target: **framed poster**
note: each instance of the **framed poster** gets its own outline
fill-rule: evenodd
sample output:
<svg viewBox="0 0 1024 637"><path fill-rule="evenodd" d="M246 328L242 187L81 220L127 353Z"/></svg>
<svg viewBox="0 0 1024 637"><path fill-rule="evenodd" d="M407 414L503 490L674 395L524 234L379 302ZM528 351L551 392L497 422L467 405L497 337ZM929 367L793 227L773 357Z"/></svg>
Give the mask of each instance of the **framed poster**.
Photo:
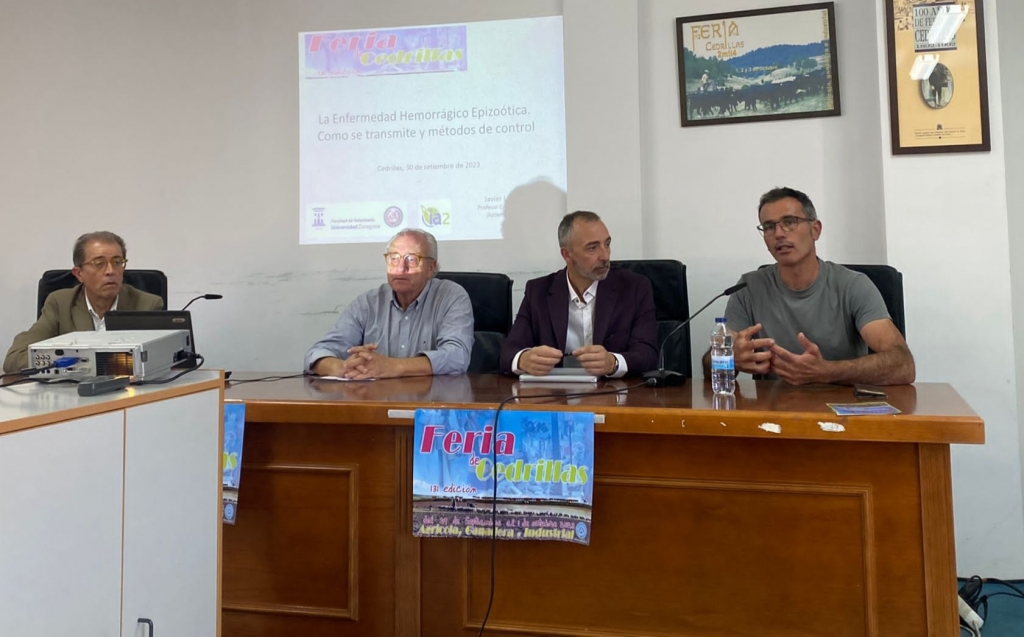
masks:
<svg viewBox="0 0 1024 637"><path fill-rule="evenodd" d="M991 149L989 125L987 80L982 0L885 0L892 152L896 154L986 151Z"/></svg>
<svg viewBox="0 0 1024 637"><path fill-rule="evenodd" d="M681 117L682 126L689 126L841 115L834 10L834 2L676 18L676 27Z"/></svg>

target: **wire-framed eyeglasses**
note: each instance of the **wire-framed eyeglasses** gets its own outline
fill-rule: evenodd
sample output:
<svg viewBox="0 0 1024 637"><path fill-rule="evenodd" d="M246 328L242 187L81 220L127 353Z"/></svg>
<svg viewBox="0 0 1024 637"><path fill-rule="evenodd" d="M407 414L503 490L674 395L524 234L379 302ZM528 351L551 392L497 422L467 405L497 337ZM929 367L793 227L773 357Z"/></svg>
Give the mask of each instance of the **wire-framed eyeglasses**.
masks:
<svg viewBox="0 0 1024 637"><path fill-rule="evenodd" d="M792 232L803 222L812 222L812 220L802 217L788 215L781 218L778 222L774 221L767 221L757 226L758 232L765 236L771 236L779 225L787 232Z"/></svg>
<svg viewBox="0 0 1024 637"><path fill-rule="evenodd" d="M127 259L119 257L108 259L101 257L96 258L85 262L81 266L97 270L106 270L108 265L117 270L122 270L126 267Z"/></svg>

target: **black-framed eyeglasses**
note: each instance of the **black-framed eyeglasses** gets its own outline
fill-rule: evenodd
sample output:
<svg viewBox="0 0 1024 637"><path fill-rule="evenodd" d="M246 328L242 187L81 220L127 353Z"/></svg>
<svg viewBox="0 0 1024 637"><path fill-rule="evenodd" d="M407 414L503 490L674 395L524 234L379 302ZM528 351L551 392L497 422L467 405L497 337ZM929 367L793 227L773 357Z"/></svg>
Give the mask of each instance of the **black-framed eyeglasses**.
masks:
<svg viewBox="0 0 1024 637"><path fill-rule="evenodd" d="M101 270L105 271L108 265L112 267L116 270L123 270L126 266L128 260L120 257L116 257L108 260L108 259L102 257L98 257L82 264L83 267L88 267L95 270Z"/></svg>
<svg viewBox="0 0 1024 637"><path fill-rule="evenodd" d="M383 255L388 266L391 267L399 267L403 262L411 269L419 268L424 259L432 259L432 257L411 253L403 255L397 252L388 252Z"/></svg>
<svg viewBox="0 0 1024 637"><path fill-rule="evenodd" d="M784 216L778 222L772 221L767 221L755 228L764 236L771 236L779 225L787 232L792 232L803 222L812 222L813 220L802 217L792 216Z"/></svg>

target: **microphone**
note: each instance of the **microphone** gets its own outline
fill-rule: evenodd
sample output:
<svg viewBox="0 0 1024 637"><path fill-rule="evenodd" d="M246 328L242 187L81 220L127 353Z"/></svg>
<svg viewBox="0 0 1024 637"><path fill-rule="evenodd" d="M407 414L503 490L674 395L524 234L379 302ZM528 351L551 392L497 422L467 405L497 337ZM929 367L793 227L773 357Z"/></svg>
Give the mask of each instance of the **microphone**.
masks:
<svg viewBox="0 0 1024 637"><path fill-rule="evenodd" d="M660 348L659 354L658 369L646 372L641 376L652 386L656 387L681 385L686 381L686 377L675 371L664 369L665 346L673 335L688 324L714 302L724 296L730 296L748 286L747 282L741 282L724 290L687 318L666 336Z"/></svg>
<svg viewBox="0 0 1024 637"><path fill-rule="evenodd" d="M194 301L202 299L209 300L218 300L223 298L223 296L219 294L206 294L195 297L191 300L183 307L181 311L185 311Z"/></svg>

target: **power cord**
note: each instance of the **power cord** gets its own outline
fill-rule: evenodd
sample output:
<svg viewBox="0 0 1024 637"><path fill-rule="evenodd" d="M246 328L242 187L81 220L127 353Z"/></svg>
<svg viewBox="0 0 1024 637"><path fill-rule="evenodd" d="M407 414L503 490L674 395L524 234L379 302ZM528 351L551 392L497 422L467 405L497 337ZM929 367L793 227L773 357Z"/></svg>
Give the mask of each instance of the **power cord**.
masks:
<svg viewBox="0 0 1024 637"><path fill-rule="evenodd" d="M995 578L984 578L982 582L998 585L1010 590L1006 591L998 591L983 595L979 598L976 610L983 620L987 620L988 610L988 603L991 598L1002 596L1007 596L1020 599L1024 599L1024 590L1009 582Z"/></svg>
<svg viewBox="0 0 1024 637"><path fill-rule="evenodd" d="M35 383L47 385L64 384L77 384L80 380L71 378L45 379L28 377L30 378L23 378L0 386L0 388L7 389L20 385L30 383Z"/></svg>
<svg viewBox="0 0 1024 637"><path fill-rule="evenodd" d="M974 576L962 585L958 592L958 610L961 630L965 629L974 637L980 637L980 630L984 621L977 612L980 602L979 598L983 585L982 579L978 576Z"/></svg>
<svg viewBox="0 0 1024 637"><path fill-rule="evenodd" d="M980 636L981 625L988 619L989 600L995 597L1006 596L1020 599L1024 599L1024 589L1006 581L996 578L985 578L975 575L968 579L960 588L958 592L961 602L961 627L975 632ZM982 594L985 583L995 585L1009 590L999 590L986 594ZM968 607L966 613L964 607ZM964 617L965 613L969 617Z"/></svg>
<svg viewBox="0 0 1024 637"><path fill-rule="evenodd" d="M598 391L571 393L563 393L555 392L530 396L511 396L501 401L495 413L493 425L493 433L495 444L491 444L491 466L496 469L492 472L492 502L491 521L492 527L490 557L490 590L487 608L477 637L482 637L492 608L495 594L495 568L497 539L496 534L496 516L498 471L496 471L497 463L497 437L499 429L499 416L505 405L514 400L549 398L570 398L616 394L644 386L655 386L657 381L653 377L644 381L618 389Z"/></svg>
<svg viewBox="0 0 1024 637"><path fill-rule="evenodd" d="M259 378L251 379L236 380L228 379L225 383L232 385L260 382L271 382L281 380L297 378L308 376L316 376L309 373L304 372L299 374L268 376Z"/></svg>

